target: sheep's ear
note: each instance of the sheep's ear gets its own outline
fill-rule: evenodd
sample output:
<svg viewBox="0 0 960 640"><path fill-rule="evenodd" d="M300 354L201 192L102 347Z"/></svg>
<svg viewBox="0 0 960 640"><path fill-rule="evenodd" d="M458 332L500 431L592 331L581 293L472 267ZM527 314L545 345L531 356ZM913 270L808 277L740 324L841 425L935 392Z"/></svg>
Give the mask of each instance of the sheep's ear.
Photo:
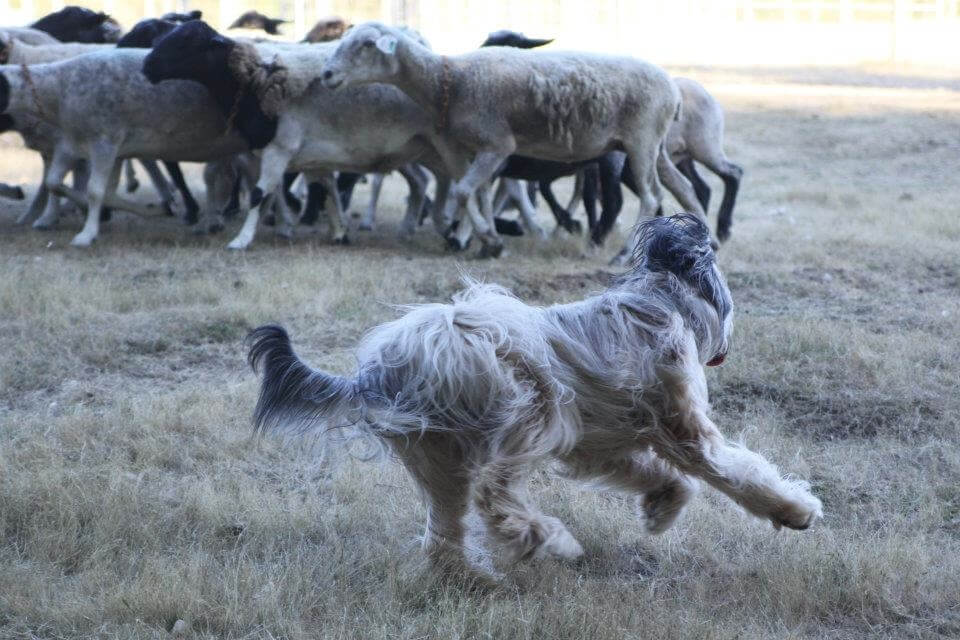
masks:
<svg viewBox="0 0 960 640"><path fill-rule="evenodd" d="M397 47L398 41L396 37L389 35L383 35L376 40L375 45L379 50L388 55L393 55L395 52Z"/></svg>

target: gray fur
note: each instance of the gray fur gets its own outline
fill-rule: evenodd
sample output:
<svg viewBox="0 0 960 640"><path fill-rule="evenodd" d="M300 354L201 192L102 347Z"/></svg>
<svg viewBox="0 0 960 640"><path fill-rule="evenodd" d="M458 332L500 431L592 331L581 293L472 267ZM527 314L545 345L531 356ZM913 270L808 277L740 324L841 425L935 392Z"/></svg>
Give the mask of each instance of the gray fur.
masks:
<svg viewBox="0 0 960 640"><path fill-rule="evenodd" d="M43 45L60 44L60 41L48 33L28 27L0 27L0 35L4 35L9 36L21 42L31 45Z"/></svg>

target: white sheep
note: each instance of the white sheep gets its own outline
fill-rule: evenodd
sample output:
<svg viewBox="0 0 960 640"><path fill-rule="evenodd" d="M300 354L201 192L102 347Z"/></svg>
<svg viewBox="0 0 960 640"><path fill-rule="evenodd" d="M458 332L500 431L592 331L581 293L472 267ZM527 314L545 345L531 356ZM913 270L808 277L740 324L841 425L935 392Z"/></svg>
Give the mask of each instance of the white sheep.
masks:
<svg viewBox="0 0 960 640"><path fill-rule="evenodd" d="M681 206L704 217L691 186L661 152L668 125L680 114L680 93L668 74L657 66L634 58L575 52L551 52L492 47L450 57L438 55L406 36L402 31L376 22L369 22L352 28L323 68L324 83L331 88L382 82L398 87L432 115L442 139L438 148L448 172L457 182L453 191L458 206L467 212L489 254L498 255L503 246L492 225L492 211L485 209L481 214L471 196L486 184L510 153L565 162L588 160L618 148L627 152L640 192L641 216L653 215L663 195L658 172L681 197Z"/></svg>
<svg viewBox="0 0 960 640"><path fill-rule="evenodd" d="M114 191L119 172L118 158L134 157L203 162L226 157L246 150L246 143L238 136L228 132L223 115L203 88L188 82L169 83L163 87L150 84L140 72L146 50L121 49L93 53L50 64L0 67L0 112L12 116L14 128L22 131L29 123L39 121L61 133L55 140L45 184L52 192L84 203L88 210L84 228L71 242L76 246L88 246L98 234L100 211L106 197ZM85 197L62 184L64 175L80 160L86 161L90 174ZM136 204L123 202L117 206L137 212Z"/></svg>

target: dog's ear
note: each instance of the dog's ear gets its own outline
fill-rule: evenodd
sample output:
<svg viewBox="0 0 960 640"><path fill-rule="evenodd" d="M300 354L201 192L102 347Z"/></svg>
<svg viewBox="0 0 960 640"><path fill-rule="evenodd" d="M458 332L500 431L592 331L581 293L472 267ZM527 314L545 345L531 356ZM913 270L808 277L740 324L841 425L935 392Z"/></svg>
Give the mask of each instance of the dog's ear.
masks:
<svg viewBox="0 0 960 640"><path fill-rule="evenodd" d="M721 319L725 318L733 307L727 286L714 267L715 253L711 246L709 229L698 216L684 213L668 217L658 217L643 223L638 230L638 242L634 257L637 268L645 268L651 271L664 271L672 273L697 291L701 297L713 305Z"/></svg>
<svg viewBox="0 0 960 640"><path fill-rule="evenodd" d="M699 217L689 214L679 214L668 217L657 217L641 224L637 234L638 240L634 255L635 263L640 264L653 271L668 271L685 280L689 281L698 275L698 272L710 266L715 258L710 243L709 229Z"/></svg>

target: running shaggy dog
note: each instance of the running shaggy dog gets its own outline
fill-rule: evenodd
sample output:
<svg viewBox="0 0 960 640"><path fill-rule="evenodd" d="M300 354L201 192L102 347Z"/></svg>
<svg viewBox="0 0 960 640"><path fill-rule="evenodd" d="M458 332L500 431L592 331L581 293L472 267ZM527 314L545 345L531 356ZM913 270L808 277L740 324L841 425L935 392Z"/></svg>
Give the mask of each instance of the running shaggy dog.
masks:
<svg viewBox="0 0 960 640"><path fill-rule="evenodd" d="M490 537L503 545L512 560L547 555L573 560L584 554L581 545L558 519L541 513L526 492L527 479L536 463L555 458L569 477L596 482L635 493L649 533L660 533L672 525L695 490L695 478L708 482L755 516L770 520L776 528L807 529L821 514L821 504L803 482L784 479L770 462L746 448L727 442L710 418L704 367L721 364L727 354L733 307L728 287L716 264L707 227L691 214L648 220L640 228L631 268L602 293L579 302L543 308L528 306L497 285L473 284L453 298L452 304L413 305L403 317L373 329L358 348L359 369L354 377L337 376L310 368L295 356L287 333L279 326L264 326L251 332L250 364L263 378L254 418L257 429L303 433L347 427L382 440L403 463L420 490L429 510L423 544L430 559L442 568L466 569L463 518L472 502Z"/></svg>

